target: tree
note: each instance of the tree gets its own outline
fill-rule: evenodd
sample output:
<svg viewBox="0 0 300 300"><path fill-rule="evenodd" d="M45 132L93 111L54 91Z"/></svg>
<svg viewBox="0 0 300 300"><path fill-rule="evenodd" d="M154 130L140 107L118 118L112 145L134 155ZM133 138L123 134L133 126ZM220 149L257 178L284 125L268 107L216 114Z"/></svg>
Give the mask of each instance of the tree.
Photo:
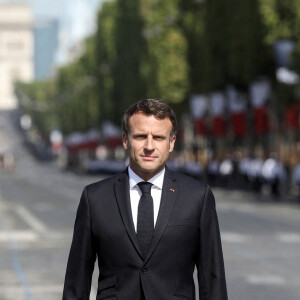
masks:
<svg viewBox="0 0 300 300"><path fill-rule="evenodd" d="M55 86L54 81L48 80L50 81L36 81L32 83L24 83L18 82L15 87L16 93L19 101L19 105L23 113L29 114L31 117L34 125L42 136L48 137L50 131L55 125L57 121L56 117L53 113L54 108L48 100L54 95L55 91Z"/></svg>
<svg viewBox="0 0 300 300"><path fill-rule="evenodd" d="M228 80L237 86L241 86L247 89L250 82L256 79L257 76L265 74L265 58L266 52L263 43L263 30L259 8L259 4L257 0L247 0L243 1L235 0L231 0L231 4L227 6L228 17L229 19L227 23L228 33L226 45Z"/></svg>
<svg viewBox="0 0 300 300"><path fill-rule="evenodd" d="M192 94L199 94L211 91L214 87L214 81L211 80L212 70L213 72L212 64L213 62L211 58L212 56L210 52L209 43L206 20L206 13L207 11L205 3L192 0L181 0L179 4L180 14L180 18L179 23L182 29L187 42L187 52L188 74L188 81L189 83L188 92Z"/></svg>
<svg viewBox="0 0 300 300"><path fill-rule="evenodd" d="M147 93L148 97L161 98L170 103L179 103L183 101L185 97L188 85L188 65L186 61L186 57L187 45L185 37L179 25L180 12L178 8L179 1L170 1L146 0L141 3L141 13L144 25L143 34L147 42L147 57L143 65L143 71L145 75L147 87Z"/></svg>
<svg viewBox="0 0 300 300"><path fill-rule="evenodd" d="M95 63L97 70L98 97L99 117L99 122L109 119L118 122L118 117L115 117L114 84L114 78L113 74L116 58L116 41L114 37L116 26L117 1L111 1L109 2L104 2L101 9L98 14L97 23L97 29L95 37L95 44L96 44L94 56L96 61Z"/></svg>
<svg viewBox="0 0 300 300"><path fill-rule="evenodd" d="M143 28L143 23L140 14L140 0L118 0L116 13L115 40L116 57L113 69L113 81L114 97L113 95L114 116L113 120L117 123L119 123L124 111L129 105L146 96L146 88L145 81L142 74L141 67L146 51L146 46L144 38L142 34Z"/></svg>

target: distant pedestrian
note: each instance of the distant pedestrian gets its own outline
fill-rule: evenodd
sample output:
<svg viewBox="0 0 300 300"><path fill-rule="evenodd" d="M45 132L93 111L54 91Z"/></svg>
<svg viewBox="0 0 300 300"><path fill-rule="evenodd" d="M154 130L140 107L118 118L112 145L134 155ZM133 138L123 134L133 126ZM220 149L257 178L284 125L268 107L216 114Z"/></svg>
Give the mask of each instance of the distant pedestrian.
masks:
<svg viewBox="0 0 300 300"><path fill-rule="evenodd" d="M257 157L253 157L249 162L249 163L246 173L247 171L247 176L249 180L251 186L251 190L257 193L260 193L262 188L263 183L262 172L264 161L261 159Z"/></svg>
<svg viewBox="0 0 300 300"><path fill-rule="evenodd" d="M250 180L248 171L250 167L251 163L251 161L250 157L246 156L244 156L240 161L238 167L238 168L240 175L241 178L240 179L242 188L246 190L248 190L250 187Z"/></svg>
<svg viewBox="0 0 300 300"><path fill-rule="evenodd" d="M226 158L220 163L219 172L220 176L221 186L225 188L228 188L232 186L232 178L234 170L234 167L233 162L230 156L231 155L226 155Z"/></svg>
<svg viewBox="0 0 300 300"><path fill-rule="evenodd" d="M280 195L280 188L285 181L286 181L287 175L283 165L278 159L277 154L273 154L264 162L262 170L262 175L264 179L270 187L271 191L271 194L277 199Z"/></svg>

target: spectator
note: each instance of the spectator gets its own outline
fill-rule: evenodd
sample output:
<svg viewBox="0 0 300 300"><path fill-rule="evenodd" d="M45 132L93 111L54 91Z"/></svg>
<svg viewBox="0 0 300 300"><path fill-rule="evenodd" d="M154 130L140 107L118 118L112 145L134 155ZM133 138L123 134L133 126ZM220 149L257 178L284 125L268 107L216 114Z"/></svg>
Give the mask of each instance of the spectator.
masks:
<svg viewBox="0 0 300 300"><path fill-rule="evenodd" d="M270 187L272 195L277 198L280 196L280 186L286 181L287 175L283 165L278 159L276 153L272 153L268 159L264 162L262 169L262 175L264 179Z"/></svg>

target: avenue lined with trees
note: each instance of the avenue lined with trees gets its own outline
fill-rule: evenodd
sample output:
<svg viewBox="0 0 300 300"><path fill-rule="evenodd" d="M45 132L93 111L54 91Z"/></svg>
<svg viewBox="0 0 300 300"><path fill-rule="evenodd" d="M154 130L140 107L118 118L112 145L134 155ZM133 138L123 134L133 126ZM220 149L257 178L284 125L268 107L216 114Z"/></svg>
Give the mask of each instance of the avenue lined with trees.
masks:
<svg viewBox="0 0 300 300"><path fill-rule="evenodd" d="M291 83L283 82L276 77L277 64L274 46L279 41L290 41L294 45L290 60L292 63L288 67L296 77L300 70L300 3L296 0L226 0L181 0L171 1L145 0L114 0L104 2L99 10L97 20L97 29L94 35L86 39L84 50L77 60L58 69L54 77L46 81L29 83L16 83L16 90L22 111L32 117L34 124L42 136L48 137L51 130L58 128L65 135L75 131L86 131L92 128L100 128L104 121L109 120L118 126L124 110L128 105L142 98L158 97L171 104L179 116L190 111L190 98L194 95L202 95L225 91L229 85L247 98L246 111L249 106L250 97L249 88L252 82L261 78L267 79L271 87L271 92L267 100L267 105L276 121L270 126L279 131L283 131L289 107L291 115L298 112L299 84L297 80ZM201 135L213 132L217 130L204 131L199 127L195 134ZM290 128L298 130L298 121ZM264 121L260 114L262 120L253 118L260 124Z"/></svg>

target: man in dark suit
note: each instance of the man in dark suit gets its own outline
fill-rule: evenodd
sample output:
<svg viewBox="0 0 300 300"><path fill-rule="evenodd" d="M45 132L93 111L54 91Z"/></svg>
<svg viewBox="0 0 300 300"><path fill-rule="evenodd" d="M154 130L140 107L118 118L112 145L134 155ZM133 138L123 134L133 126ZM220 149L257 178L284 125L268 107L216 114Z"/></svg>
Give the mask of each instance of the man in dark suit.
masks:
<svg viewBox="0 0 300 300"><path fill-rule="evenodd" d="M196 265L198 271L199 295L200 300L227 300L227 294L222 250L214 197L210 189L207 185L189 177L169 170L165 165L167 159L175 144L177 124L173 110L163 101L155 99L147 99L132 105L125 113L123 119L123 145L129 154L130 162L127 170L108 179L89 185L84 189L77 212L73 239L68 262L64 287L63 300L84 300L89 299L94 262L98 258L99 273L97 299L138 300L142 299L151 300L195 300L195 290L193 274Z"/></svg>

